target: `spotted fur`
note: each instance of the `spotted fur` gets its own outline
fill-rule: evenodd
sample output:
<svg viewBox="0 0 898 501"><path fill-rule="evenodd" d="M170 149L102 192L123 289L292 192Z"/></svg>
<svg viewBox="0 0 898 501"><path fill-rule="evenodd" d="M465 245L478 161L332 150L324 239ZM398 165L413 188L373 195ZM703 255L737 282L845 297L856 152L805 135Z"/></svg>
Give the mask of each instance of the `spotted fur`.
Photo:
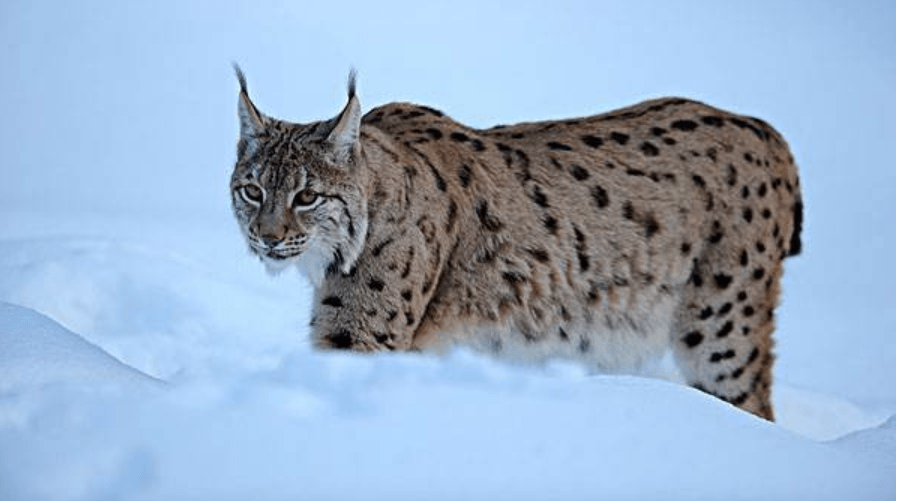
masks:
<svg viewBox="0 0 898 501"><path fill-rule="evenodd" d="M440 352L458 343L521 363L570 358L606 372L631 371L671 350L688 384L771 421L772 334L784 259L799 252L802 205L796 167L784 139L765 122L680 98L657 99L598 116L477 129L460 124L436 109L398 102L375 108L362 118L353 76L347 106L332 120L302 124L269 118L255 109L240 73L241 136L231 186L234 211L251 248L273 273L296 263L316 286L311 338L317 347L360 351L409 350Z"/></svg>

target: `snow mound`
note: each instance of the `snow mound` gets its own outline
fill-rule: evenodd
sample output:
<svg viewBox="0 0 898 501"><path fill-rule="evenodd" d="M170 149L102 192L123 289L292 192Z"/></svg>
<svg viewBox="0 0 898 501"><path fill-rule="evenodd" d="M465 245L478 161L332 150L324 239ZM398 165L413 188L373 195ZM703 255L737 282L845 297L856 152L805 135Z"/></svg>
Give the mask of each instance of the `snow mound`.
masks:
<svg viewBox="0 0 898 501"><path fill-rule="evenodd" d="M197 248L204 261L145 244L114 239L54 236L0 241L0 323L0 499L76 500L265 499L663 499L884 499L894 497L895 422L839 398L775 383L778 423L769 423L686 386L648 378L588 375L582 368L561 363L540 367L511 367L460 350L443 359L411 354L359 355L310 351L303 320L308 293L297 278L270 282L257 267L242 271L230 263L247 262L246 255L213 254ZM216 249L232 249L234 242L174 229ZM148 372L164 376L166 385L144 375ZM158 243L166 238L157 234L144 237Z"/></svg>
<svg viewBox="0 0 898 501"><path fill-rule="evenodd" d="M78 382L87 383L106 382L151 383L154 379L120 362L103 350L45 316L27 308L0 302L0 393L10 393L53 383L69 383Z"/></svg>

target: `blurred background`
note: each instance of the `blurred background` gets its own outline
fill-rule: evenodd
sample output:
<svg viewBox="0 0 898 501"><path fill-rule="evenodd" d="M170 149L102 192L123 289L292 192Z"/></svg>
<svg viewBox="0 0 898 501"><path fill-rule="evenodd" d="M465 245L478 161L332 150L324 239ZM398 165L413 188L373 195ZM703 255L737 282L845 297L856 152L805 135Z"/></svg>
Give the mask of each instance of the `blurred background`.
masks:
<svg viewBox="0 0 898 501"><path fill-rule="evenodd" d="M230 62L240 62L248 78L250 93L263 112L292 121L318 120L336 114L344 103L346 74L352 65L359 70L359 92L364 110L391 101L412 101L440 108L458 120L476 126L594 114L662 95L682 95L771 122L790 142L800 168L805 207L804 254L788 262L778 333L778 377L800 386L837 393L865 403L895 405L895 3L890 1L625 1L476 1L380 2L286 1L103 2L90 0L78 2L0 2L0 152L0 226L9 234L40 233L44 224L96 232L101 221L112 217L135 226L190 221L236 235L230 245L242 251L229 208L228 180L235 156L237 85ZM211 251L185 235L180 250L200 256Z"/></svg>

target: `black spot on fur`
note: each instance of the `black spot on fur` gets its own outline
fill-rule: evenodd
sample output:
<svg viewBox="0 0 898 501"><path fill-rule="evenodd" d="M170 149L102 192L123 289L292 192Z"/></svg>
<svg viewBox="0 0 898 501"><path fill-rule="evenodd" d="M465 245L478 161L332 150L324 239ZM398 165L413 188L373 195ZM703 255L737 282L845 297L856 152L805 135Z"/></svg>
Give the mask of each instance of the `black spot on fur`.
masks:
<svg viewBox="0 0 898 501"><path fill-rule="evenodd" d="M404 266L404 268L401 274L401 278L407 278L411 270L415 253L414 247L410 247L408 253L408 259Z"/></svg>
<svg viewBox="0 0 898 501"><path fill-rule="evenodd" d="M714 311L712 307L708 306L701 310L699 314L699 319L701 320L705 320L709 318L713 315Z"/></svg>
<svg viewBox="0 0 898 501"><path fill-rule="evenodd" d="M743 308L743 315L746 317L750 317L754 315L755 311L755 310L752 306L748 305Z"/></svg>
<svg viewBox="0 0 898 501"><path fill-rule="evenodd" d="M413 315L410 311L405 311L404 313L406 320L406 324L407 326L411 326L415 323L415 319Z"/></svg>
<svg viewBox="0 0 898 501"><path fill-rule="evenodd" d="M580 342L579 343L578 348L581 353L585 353L589 351L590 347L590 341L585 336L580 338Z"/></svg>
<svg viewBox="0 0 898 501"><path fill-rule="evenodd" d="M544 225L551 235L557 235L558 224L557 219L551 216L545 216L542 221Z"/></svg>
<svg viewBox="0 0 898 501"><path fill-rule="evenodd" d="M724 289L728 288L732 281L733 277L722 273L714 275L715 283L719 289Z"/></svg>
<svg viewBox="0 0 898 501"><path fill-rule="evenodd" d="M353 343L352 337L349 331L343 330L337 332L331 333L323 337L323 339L330 343L331 347L338 349L348 349L352 347Z"/></svg>
<svg viewBox="0 0 898 501"><path fill-rule="evenodd" d="M572 164L570 171L571 175L578 181L582 181L589 178L590 176L589 172L581 166L576 164Z"/></svg>
<svg viewBox="0 0 898 501"><path fill-rule="evenodd" d="M544 249L527 249L526 251L538 261L542 263L545 263L549 261L549 257L548 252Z"/></svg>
<svg viewBox="0 0 898 501"><path fill-rule="evenodd" d="M688 255L691 251L691 244L689 243L683 243L680 249L682 254L684 255Z"/></svg>
<svg viewBox="0 0 898 501"><path fill-rule="evenodd" d="M559 331L558 331L560 339L563 341L569 341L570 339L568 334L563 328L559 327Z"/></svg>
<svg viewBox="0 0 898 501"><path fill-rule="evenodd" d="M715 363L735 357L735 351L731 349L724 352L716 352L712 354L709 360L710 362Z"/></svg>
<svg viewBox="0 0 898 501"><path fill-rule="evenodd" d="M653 157L659 155L659 149L653 144L647 141L645 141L640 145L640 149L642 153L646 156Z"/></svg>
<svg viewBox="0 0 898 501"><path fill-rule="evenodd" d="M623 217L628 220L634 220L634 210L633 206L631 202L628 201L624 203L622 213Z"/></svg>
<svg viewBox="0 0 898 501"><path fill-rule="evenodd" d="M762 217L765 219L770 219L772 215L772 214L769 208L766 208L762 210Z"/></svg>
<svg viewBox="0 0 898 501"><path fill-rule="evenodd" d="M760 139L767 141L769 138L768 134L765 131L758 127L746 121L739 118L731 117L729 121L741 129L749 129L753 133ZM755 119L750 119L754 121L759 122L759 120Z"/></svg>
<svg viewBox="0 0 898 501"><path fill-rule="evenodd" d="M801 235L803 218L803 204L801 201L797 201L792 205L793 221L793 228L789 246L788 255L793 256L800 254L802 248L802 244L800 236Z"/></svg>
<svg viewBox="0 0 898 501"><path fill-rule="evenodd" d="M335 296L327 296L322 302L323 305L329 306L337 308L343 307L343 302L339 297Z"/></svg>
<svg viewBox="0 0 898 501"><path fill-rule="evenodd" d="M765 274L765 270L762 268L755 268L752 273L752 277L756 280L762 280Z"/></svg>
<svg viewBox="0 0 898 501"><path fill-rule="evenodd" d="M740 291L737 295L737 301L741 302L747 299L747 293L744 291Z"/></svg>
<svg viewBox="0 0 898 501"><path fill-rule="evenodd" d="M577 255L580 271L581 273L587 271L588 271L590 265L589 258L585 253L579 252L578 251Z"/></svg>
<svg viewBox="0 0 898 501"><path fill-rule="evenodd" d="M726 315L731 311L733 307L732 303L728 302L727 302L718 310L717 315L718 317L722 317Z"/></svg>
<svg viewBox="0 0 898 501"><path fill-rule="evenodd" d="M693 259L693 268L691 272L690 276L688 280L689 283L693 284L694 287L699 288L703 287L703 279L697 265L697 260Z"/></svg>
<svg viewBox="0 0 898 501"><path fill-rule="evenodd" d="M684 336L682 340L688 348L694 348L700 344L703 341L704 337L700 332L696 331L692 331Z"/></svg>
<svg viewBox="0 0 898 501"><path fill-rule="evenodd" d="M650 130L651 134L655 136L661 136L667 133L667 130L663 128L659 127L652 127Z"/></svg>
<svg viewBox="0 0 898 501"><path fill-rule="evenodd" d="M551 141L546 144L550 149L555 150L569 151L573 149L569 146L565 144L553 141Z"/></svg>
<svg viewBox="0 0 898 501"><path fill-rule="evenodd" d="M673 129L687 132L695 130L698 126L698 124L691 120L678 120L671 123L670 126Z"/></svg>
<svg viewBox="0 0 898 501"><path fill-rule="evenodd" d="M436 186L439 191L446 192L447 186L445 180L437 169L433 165L428 162L428 165L435 179Z"/></svg>
<svg viewBox="0 0 898 501"><path fill-rule="evenodd" d="M670 146L677 144L677 141L671 137L664 137L662 140L663 143Z"/></svg>
<svg viewBox="0 0 898 501"><path fill-rule="evenodd" d="M441 139L443 137L443 133L439 130L435 128L427 128L426 132L432 139L437 140Z"/></svg>
<svg viewBox="0 0 898 501"><path fill-rule="evenodd" d="M457 216L457 210L458 208L456 203L454 200L450 200L449 206L447 214L446 226L446 231L450 232L454 226Z"/></svg>
<svg viewBox="0 0 898 501"><path fill-rule="evenodd" d="M585 236L579 228L574 227L576 242L575 247L577 254L580 270L581 273L587 271L589 267L589 257L586 253L586 241Z"/></svg>
<svg viewBox="0 0 898 501"><path fill-rule="evenodd" d="M502 272L501 276L504 280L510 284L518 284L523 283L527 281L526 277L522 274L516 272L506 271Z"/></svg>
<svg viewBox="0 0 898 501"><path fill-rule="evenodd" d="M531 194L531 199L539 206L544 208L548 208L549 204L546 195L542 191L539 186L535 186Z"/></svg>
<svg viewBox="0 0 898 501"><path fill-rule="evenodd" d="M740 254L740 265L743 266L747 266L749 262L749 258L748 253L744 248Z"/></svg>
<svg viewBox="0 0 898 501"><path fill-rule="evenodd" d="M747 199L750 195L750 191L747 185L742 187L741 194L743 199Z"/></svg>
<svg viewBox="0 0 898 501"><path fill-rule="evenodd" d="M706 183L704 179L699 175L693 175L692 178L693 182L696 186L700 188L704 188L706 187Z"/></svg>
<svg viewBox="0 0 898 501"><path fill-rule="evenodd" d="M753 212L751 208L747 207L745 209L744 207L742 214L743 218L747 223L751 223L751 222L753 218Z"/></svg>
<svg viewBox="0 0 898 501"><path fill-rule="evenodd" d="M457 173L460 183L463 188L467 188L470 184L472 176L471 168L466 164L462 164L458 169Z"/></svg>
<svg viewBox="0 0 898 501"><path fill-rule="evenodd" d="M718 221L714 221L711 233L708 239L709 243L714 244L719 243L722 239L724 235L723 231Z"/></svg>
<svg viewBox="0 0 898 501"><path fill-rule="evenodd" d="M735 186L737 183L737 172L735 168L732 164L727 164L727 171L726 182L728 186Z"/></svg>
<svg viewBox="0 0 898 501"><path fill-rule="evenodd" d="M587 145L593 148L597 148L602 146L604 142L601 138L593 135L585 135L581 136L581 140Z"/></svg>
<svg viewBox="0 0 898 501"><path fill-rule="evenodd" d="M490 215L487 201L481 199L477 201L476 212L481 225L490 232L499 232L505 225L497 218L491 214Z"/></svg>
<svg viewBox="0 0 898 501"><path fill-rule="evenodd" d="M645 237L649 238L653 237L660 229L660 225L659 224L653 215L650 215L645 218L644 223Z"/></svg>
<svg viewBox="0 0 898 501"><path fill-rule="evenodd" d="M372 290L377 291L381 291L384 289L385 283L381 280L377 278L372 278L368 281L367 286Z"/></svg>
<svg viewBox="0 0 898 501"><path fill-rule="evenodd" d="M763 253L766 251L766 247L763 242L759 241L757 242L756 243L756 249L759 253Z"/></svg>
<svg viewBox="0 0 898 501"><path fill-rule="evenodd" d="M606 190L597 184L592 190L592 196L595 201L596 205L599 209L603 209L609 205L609 198Z"/></svg>
<svg viewBox="0 0 898 501"><path fill-rule="evenodd" d="M750 163L750 164L754 162L754 158L752 154L749 152L745 152L743 156L743 157L746 161L746 162Z"/></svg>
<svg viewBox="0 0 898 501"><path fill-rule="evenodd" d="M718 127L722 127L724 124L724 120L720 117L716 116L712 116L703 116L701 119L702 123L706 125Z"/></svg>
<svg viewBox="0 0 898 501"><path fill-rule="evenodd" d="M401 294L402 298L407 302L411 301L412 297L412 293L410 289L406 289L401 292Z"/></svg>
<svg viewBox="0 0 898 501"><path fill-rule="evenodd" d="M486 150L486 148L484 144L481 140L477 139L474 139L471 143L474 150L478 152L482 152Z"/></svg>
<svg viewBox="0 0 898 501"><path fill-rule="evenodd" d="M767 191L767 184L762 182L757 191L758 197L762 198L766 195Z"/></svg>
<svg viewBox="0 0 898 501"><path fill-rule="evenodd" d="M384 248L393 243L394 239L391 237L373 247L372 252L372 256L376 257L380 255Z"/></svg>
<svg viewBox="0 0 898 501"><path fill-rule="evenodd" d="M451 139L458 142L464 142L469 140L470 138L465 134L461 132L452 132L450 135L450 139Z"/></svg>
<svg viewBox="0 0 898 501"><path fill-rule="evenodd" d="M621 145L625 145L629 139L629 135L616 131L611 133L610 138L614 141Z"/></svg>

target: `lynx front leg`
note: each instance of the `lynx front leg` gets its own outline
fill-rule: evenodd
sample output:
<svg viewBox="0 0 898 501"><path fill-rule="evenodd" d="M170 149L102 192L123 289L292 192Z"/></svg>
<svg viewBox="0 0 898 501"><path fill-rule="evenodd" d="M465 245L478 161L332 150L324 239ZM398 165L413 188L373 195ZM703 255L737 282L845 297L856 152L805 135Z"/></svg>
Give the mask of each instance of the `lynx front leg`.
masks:
<svg viewBox="0 0 898 501"><path fill-rule="evenodd" d="M390 237L375 241L364 253L357 266L347 274L331 268L316 293L312 324L313 343L317 348L361 351L408 350L412 348L414 334L423 321L427 306L435 290L441 267L439 245L431 252L420 236L408 230L405 240Z"/></svg>

